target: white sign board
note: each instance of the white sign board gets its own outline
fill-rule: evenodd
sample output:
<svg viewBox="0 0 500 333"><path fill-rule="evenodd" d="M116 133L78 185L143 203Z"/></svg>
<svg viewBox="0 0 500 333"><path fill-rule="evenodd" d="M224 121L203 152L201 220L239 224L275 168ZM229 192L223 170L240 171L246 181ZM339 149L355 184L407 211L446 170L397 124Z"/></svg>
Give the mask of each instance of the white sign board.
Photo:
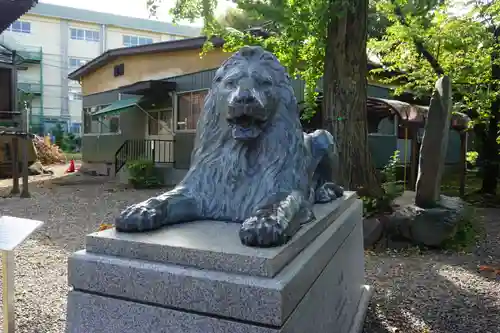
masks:
<svg viewBox="0 0 500 333"><path fill-rule="evenodd" d="M3 312L3 333L15 333L15 312L14 307L15 301L14 272L15 266L13 250L19 245L37 229L44 223L36 220L19 218L8 216L2 216L0 219L0 250L2 254L2 296Z"/></svg>
<svg viewBox="0 0 500 333"><path fill-rule="evenodd" d="M7 251L12 251L19 245L28 237L38 228L44 223L41 221L33 220L29 219L19 218L8 216L2 216L0 219L0 250Z"/></svg>

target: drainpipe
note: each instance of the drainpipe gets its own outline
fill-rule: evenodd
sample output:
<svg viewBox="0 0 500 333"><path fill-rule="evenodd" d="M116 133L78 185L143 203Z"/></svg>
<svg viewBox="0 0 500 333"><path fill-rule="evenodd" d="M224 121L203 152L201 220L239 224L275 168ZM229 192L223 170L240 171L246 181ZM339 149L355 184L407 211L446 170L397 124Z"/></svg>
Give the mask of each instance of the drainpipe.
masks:
<svg viewBox="0 0 500 333"><path fill-rule="evenodd" d="M101 41L100 44L100 52L101 54L105 52L107 49L107 28L105 24L102 24L100 28Z"/></svg>
<svg viewBox="0 0 500 333"><path fill-rule="evenodd" d="M44 119L44 90L43 61L43 50L44 49L40 48L40 110L39 125L42 129L42 133L45 134Z"/></svg>

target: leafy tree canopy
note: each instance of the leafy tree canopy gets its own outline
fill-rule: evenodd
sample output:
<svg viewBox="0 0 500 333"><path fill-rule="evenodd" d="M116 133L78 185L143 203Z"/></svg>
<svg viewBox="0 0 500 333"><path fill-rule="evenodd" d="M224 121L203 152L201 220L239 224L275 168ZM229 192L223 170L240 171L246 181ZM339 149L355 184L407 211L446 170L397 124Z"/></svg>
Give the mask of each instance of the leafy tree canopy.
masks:
<svg viewBox="0 0 500 333"><path fill-rule="evenodd" d="M491 90L492 78L491 64L494 51L498 47L491 30L492 22L498 21L500 17L498 10L500 2L496 1L475 3L467 6L461 14L453 14L452 9L456 9L455 1L425 1L417 6L409 0L383 0L377 2L377 8L391 23L382 39L370 39L368 46L372 51L379 55L383 63L391 69L402 71L401 75L388 79L386 83L398 83L397 91L410 90L419 93L430 93L438 76L445 74L451 78L455 95L458 99L455 105L455 111L476 110L480 116L478 120L488 119L491 103L499 92ZM439 68L432 66L428 59L422 54L419 44L434 57Z"/></svg>
<svg viewBox="0 0 500 333"><path fill-rule="evenodd" d="M327 26L332 15L342 15L351 8L350 2L346 0L338 0L333 7L329 1L323 0L298 1L294 0L234 0L238 8L254 20L273 21L272 27L268 27L269 30L278 32L265 39L253 36L248 33L225 29L214 15L218 0L177 0L175 6L171 12L175 20L185 19L192 20L200 18L204 19L204 33L208 36L222 36L225 40L224 51L233 52L244 45L260 45L273 52L287 69L292 77L300 76L306 83L306 100L312 106L317 95L316 88L323 71ZM147 0L149 8L154 11L160 4L162 0Z"/></svg>

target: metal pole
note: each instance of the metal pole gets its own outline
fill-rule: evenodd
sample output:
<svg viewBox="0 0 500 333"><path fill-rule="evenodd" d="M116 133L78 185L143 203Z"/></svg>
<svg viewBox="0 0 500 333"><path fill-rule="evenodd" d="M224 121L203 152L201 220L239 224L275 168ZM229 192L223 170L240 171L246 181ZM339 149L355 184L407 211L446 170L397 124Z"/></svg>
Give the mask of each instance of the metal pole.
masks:
<svg viewBox="0 0 500 333"><path fill-rule="evenodd" d="M2 288L3 296L3 333L15 333L15 309L14 305L15 299L15 294L14 277L15 267L14 252L10 251L2 250L2 276L3 290Z"/></svg>

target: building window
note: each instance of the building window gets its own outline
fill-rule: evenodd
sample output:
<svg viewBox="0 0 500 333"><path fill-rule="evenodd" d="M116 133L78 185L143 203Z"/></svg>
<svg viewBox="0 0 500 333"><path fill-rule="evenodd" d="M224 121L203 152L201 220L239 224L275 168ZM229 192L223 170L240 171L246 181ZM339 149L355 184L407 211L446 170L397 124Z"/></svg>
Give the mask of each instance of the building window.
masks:
<svg viewBox="0 0 500 333"><path fill-rule="evenodd" d="M379 113L372 109L368 109L367 117L368 129L368 134L373 135L396 136L397 124L395 124L395 119L394 115L388 116L384 113Z"/></svg>
<svg viewBox="0 0 500 333"><path fill-rule="evenodd" d="M153 43L153 39L151 38L135 36L127 35L123 35L123 45L127 47L134 46L144 45L151 44Z"/></svg>
<svg viewBox="0 0 500 333"><path fill-rule="evenodd" d="M99 134L120 133L120 116L118 115L103 116L97 117L92 117L92 114L108 106L109 105L102 105L98 106L89 108L84 108L84 112L83 131L84 134Z"/></svg>
<svg viewBox="0 0 500 333"><path fill-rule="evenodd" d="M94 42L99 42L100 40L100 32L98 31L83 29L74 28L70 28L70 38L74 40L84 40Z"/></svg>
<svg viewBox="0 0 500 333"><path fill-rule="evenodd" d="M9 31L23 33L31 33L31 24L30 22L22 21L16 21L12 23L7 30Z"/></svg>
<svg viewBox="0 0 500 333"><path fill-rule="evenodd" d="M101 133L119 133L120 129L120 116L118 115L111 115L109 116L105 116L100 119L101 123Z"/></svg>
<svg viewBox="0 0 500 333"><path fill-rule="evenodd" d="M81 123L72 123L70 129L70 133L77 134L79 135L81 130Z"/></svg>
<svg viewBox="0 0 500 333"><path fill-rule="evenodd" d="M204 100L207 94L208 94L208 90L199 91L186 93L178 95L178 103L177 105L178 109L177 113L178 117L177 122L177 130L195 130L198 119L203 109L204 104Z"/></svg>
<svg viewBox="0 0 500 333"><path fill-rule="evenodd" d="M87 60L79 58L69 58L69 68L72 69L76 69L86 64L87 62Z"/></svg>
<svg viewBox="0 0 500 333"><path fill-rule="evenodd" d="M154 135L171 134L173 125L173 114L172 109L164 109L166 110L149 111L148 122L148 135Z"/></svg>
<svg viewBox="0 0 500 333"><path fill-rule="evenodd" d="M68 95L68 99L72 101L82 100L82 95L80 89L70 88L69 87Z"/></svg>

